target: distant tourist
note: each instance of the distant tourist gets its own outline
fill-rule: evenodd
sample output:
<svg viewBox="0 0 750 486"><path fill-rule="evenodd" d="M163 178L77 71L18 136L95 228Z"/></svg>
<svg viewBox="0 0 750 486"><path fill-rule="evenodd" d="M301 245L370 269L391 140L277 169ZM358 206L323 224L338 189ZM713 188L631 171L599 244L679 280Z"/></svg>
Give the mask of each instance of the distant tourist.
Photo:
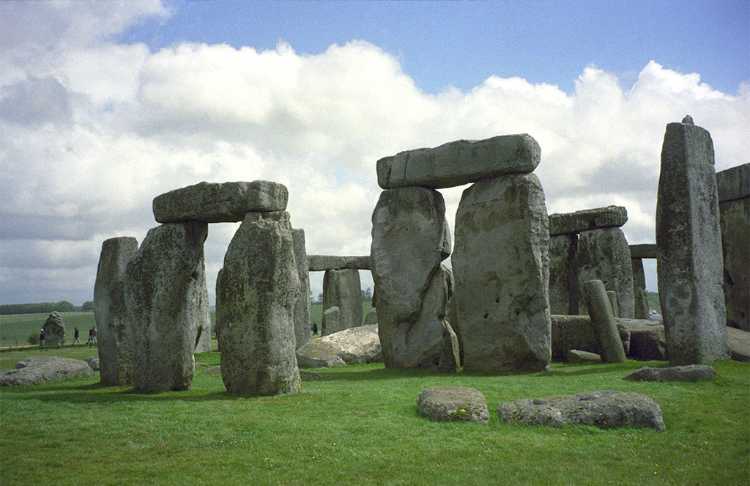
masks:
<svg viewBox="0 0 750 486"><path fill-rule="evenodd" d="M312 331L313 335L317 335L318 333L318 328L316 323L313 323L312 326Z"/></svg>
<svg viewBox="0 0 750 486"><path fill-rule="evenodd" d="M79 340L80 333L78 328L76 326L74 329L74 340L73 344L80 344L80 338Z"/></svg>
<svg viewBox="0 0 750 486"><path fill-rule="evenodd" d="M92 327L89 331L89 335L87 343L88 346L96 345L97 342L96 337L96 329Z"/></svg>
<svg viewBox="0 0 750 486"><path fill-rule="evenodd" d="M46 335L45 337L45 332L44 328L42 328L40 329L39 338L39 343L40 349L43 348L44 348Z"/></svg>

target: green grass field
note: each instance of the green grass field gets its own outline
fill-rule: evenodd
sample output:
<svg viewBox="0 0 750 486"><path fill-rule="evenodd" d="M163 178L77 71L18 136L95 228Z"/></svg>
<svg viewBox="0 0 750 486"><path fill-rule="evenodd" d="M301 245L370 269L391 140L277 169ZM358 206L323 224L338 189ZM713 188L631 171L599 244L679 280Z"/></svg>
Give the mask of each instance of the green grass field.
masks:
<svg viewBox="0 0 750 486"><path fill-rule="evenodd" d="M32 333L38 335L40 329L48 317L48 313L32 314L0 315L0 347L13 346L20 346L28 345L28 339ZM62 314L66 325L66 343L72 343L73 337L73 329L77 326L80 332L80 339L85 343L90 328L95 326L94 316L93 312L67 312Z"/></svg>
<svg viewBox="0 0 750 486"><path fill-rule="evenodd" d="M515 376L442 375L424 371L387 370L377 364L318 370L318 379L307 381L299 395L253 398L239 398L225 394L220 375L208 371L220 361L217 352L197 355L197 370L192 391L145 395L120 387L100 387L95 377L26 388L0 388L0 483L5 484L400 484L404 485L463 484L534 484L745 485L750 479L750 423L747 412L750 401L750 365L733 362L717 363L718 379L712 383L630 383L621 378L644 363L601 365L553 365L550 372ZM590 427L545 428L503 425L494 412L499 401L598 390L613 389L646 393L661 403L667 428L665 432L632 429L602 430ZM491 412L490 425L433 423L416 415L415 399L422 388L438 385L464 385L478 388L486 395ZM80 357L91 348L65 348L53 352L32 350L2 353L1 367L10 367L17 359L47 353Z"/></svg>

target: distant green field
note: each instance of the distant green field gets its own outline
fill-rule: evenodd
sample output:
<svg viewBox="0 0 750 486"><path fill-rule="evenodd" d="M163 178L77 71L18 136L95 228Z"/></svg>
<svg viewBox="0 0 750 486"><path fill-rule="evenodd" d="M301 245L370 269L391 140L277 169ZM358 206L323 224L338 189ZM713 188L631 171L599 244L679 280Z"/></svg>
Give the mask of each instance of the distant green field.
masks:
<svg viewBox="0 0 750 486"><path fill-rule="evenodd" d="M38 334L40 329L48 317L49 313L0 315L0 347L27 345L31 334ZM85 342L88 335L88 329L95 326L94 313L90 312L65 312L63 315L66 327L66 343L72 343L73 339L73 329L78 326L82 342Z"/></svg>

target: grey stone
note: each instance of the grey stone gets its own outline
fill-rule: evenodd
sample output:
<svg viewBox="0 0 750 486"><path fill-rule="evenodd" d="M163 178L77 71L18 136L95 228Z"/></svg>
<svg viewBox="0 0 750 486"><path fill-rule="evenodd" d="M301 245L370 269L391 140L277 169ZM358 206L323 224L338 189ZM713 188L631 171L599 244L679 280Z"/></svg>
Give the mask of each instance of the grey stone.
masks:
<svg viewBox="0 0 750 486"><path fill-rule="evenodd" d="M588 425L606 429L623 427L650 428L660 431L666 430L660 405L649 397L641 394L612 391L595 391L571 396L552 397L531 400L526 399L502 403L498 406L497 412L501 421L511 423L559 427L566 425Z"/></svg>
<svg viewBox="0 0 750 486"><path fill-rule="evenodd" d="M443 341L438 366L438 370L442 372L456 372L461 370L460 346L457 334L454 331L448 320L444 319L442 322L443 330Z"/></svg>
<svg viewBox="0 0 750 486"><path fill-rule="evenodd" d="M536 168L540 161L541 150L539 144L528 134L498 136L480 141L459 140L433 148L426 148L406 151L378 160L377 165L378 182L381 188L386 189L410 186L437 188L451 187L501 175L530 173Z"/></svg>
<svg viewBox="0 0 750 486"><path fill-rule="evenodd" d="M727 325L750 332L750 197L745 198L733 200L720 203L720 224L722 235L724 288L727 318Z"/></svg>
<svg viewBox="0 0 750 486"><path fill-rule="evenodd" d="M316 368L345 366L346 364L338 354L338 349L336 345L328 342L321 341L321 338L312 338L311 340L296 351L297 363L300 368Z"/></svg>
<svg viewBox="0 0 750 486"><path fill-rule="evenodd" d="M222 308L220 290L223 286L223 267L217 273L217 277L215 287L215 313L218 317L218 310ZM220 335L221 329L217 324L215 327L215 334L217 342L217 351L221 351L221 341Z"/></svg>
<svg viewBox="0 0 750 486"><path fill-rule="evenodd" d="M657 262L659 292L670 360L674 365L693 364L708 364L717 359L728 357L724 293L722 287L723 266L718 197L714 169L714 151L710 133L699 126L671 122L667 127L662 148L656 219L656 237L660 257Z"/></svg>
<svg viewBox="0 0 750 486"><path fill-rule="evenodd" d="M646 320L628 320L620 319L619 322L625 325L630 333L630 345L628 355L629 357L640 360L667 360L668 358L666 343L666 339L663 325Z"/></svg>
<svg viewBox="0 0 750 486"><path fill-rule="evenodd" d="M619 228L609 228L583 232L579 237L576 255L576 261L579 297L579 313L586 313L585 300L583 293L584 282L591 280L601 280L607 290L616 292L620 317L630 318L634 317L634 310L633 279L631 257L628 244L623 231Z"/></svg>
<svg viewBox="0 0 750 486"><path fill-rule="evenodd" d="M382 351L376 325L368 325L343 330L330 335L319 338L314 338L307 344L297 350L297 359L300 367L323 367L340 366L345 364L377 362L382 360Z"/></svg>
<svg viewBox="0 0 750 486"><path fill-rule="evenodd" d="M346 269L371 270L372 267L369 255L365 256L340 256L318 255L309 255L307 259L309 271L321 271Z"/></svg>
<svg viewBox="0 0 750 486"><path fill-rule="evenodd" d="M425 389L421 392L417 400L417 409L420 414L434 421L468 421L486 424L489 419L489 413L484 395L477 389L465 387L437 387Z"/></svg>
<svg viewBox="0 0 750 486"><path fill-rule="evenodd" d="M55 311L49 314L43 326L45 333L45 346L63 346L65 339L65 324L63 316L60 312Z"/></svg>
<svg viewBox="0 0 750 486"><path fill-rule="evenodd" d="M581 315L551 315L552 339L552 358L557 361L568 361L567 353L572 349L581 350L602 355L602 350L595 333L593 325L589 316ZM631 325L646 324L656 325L656 322L628 319L616 318L617 329L624 349L629 353Z"/></svg>
<svg viewBox="0 0 750 486"><path fill-rule="evenodd" d="M564 234L550 237L549 257L550 261L549 268L550 281L549 288L550 311L554 314L578 314L578 287L575 258L578 236L574 234Z"/></svg>
<svg viewBox="0 0 750 486"><path fill-rule="evenodd" d="M225 257L220 287L217 287L217 300L221 305L217 310L217 326L220 339L222 379L228 392L243 395L271 395L285 393L297 393L300 389L300 380L295 351L294 322L294 306L299 294L299 278L294 256L293 236L288 213L284 212L248 213L231 241Z"/></svg>
<svg viewBox="0 0 750 486"><path fill-rule="evenodd" d="M601 355L604 361L609 362L624 362L626 358L625 351L619 333L612 308L603 283L599 280L591 280L584 283L584 292L586 296L586 302L594 329L595 334L601 350Z"/></svg>
<svg viewBox="0 0 750 486"><path fill-rule="evenodd" d="M598 363L602 362L601 356L598 354L580 350L570 349L567 354L567 359L568 363L574 364L589 363Z"/></svg>
<svg viewBox="0 0 750 486"><path fill-rule="evenodd" d="M196 295L195 300L192 304L194 306L196 319L198 320L196 331L194 350L195 353L209 352L212 351L211 347L212 331L205 269L197 277L196 285L199 290Z"/></svg>
<svg viewBox="0 0 750 486"><path fill-rule="evenodd" d="M617 295L616 292L612 291L606 291L607 297L610 303L614 317L620 317L619 306L617 299Z"/></svg>
<svg viewBox="0 0 750 486"><path fill-rule="evenodd" d="M557 213L549 216L549 227L551 236L566 234L573 234L591 230L622 226L628 221L627 211L625 207L619 206L609 206L605 207L583 210L570 213Z"/></svg>
<svg viewBox="0 0 750 486"><path fill-rule="evenodd" d="M734 200L750 198L750 163L745 163L716 173L718 196L720 202L726 202Z"/></svg>
<svg viewBox="0 0 750 486"><path fill-rule="evenodd" d="M325 325L331 328L331 333L336 332L342 329L346 329L345 325L341 324L341 312L339 306L333 306L326 309L322 312L321 323L321 336L326 335Z"/></svg>
<svg viewBox="0 0 750 486"><path fill-rule="evenodd" d="M728 345L732 359L746 362L750 361L750 332L745 331L733 328L727 328L728 334Z"/></svg>
<svg viewBox="0 0 750 486"><path fill-rule="evenodd" d="M630 246L631 258L636 259L658 259L658 246L655 244L634 244Z"/></svg>
<svg viewBox="0 0 750 486"><path fill-rule="evenodd" d="M378 323L377 311L373 308L374 309L369 310L365 317L363 321L363 325L377 325Z"/></svg>
<svg viewBox="0 0 750 486"><path fill-rule="evenodd" d="M354 269L343 269L325 271L323 282L323 306L322 335L331 334L348 328L361 326L363 318L362 295L359 271ZM325 311L334 306L339 308L339 319L335 323L327 319Z"/></svg>
<svg viewBox="0 0 750 486"><path fill-rule="evenodd" d="M678 366L661 368L643 367L627 375L624 379L632 381L686 381L690 382L703 381L709 381L715 379L716 373L712 367L704 365L688 365L684 366Z"/></svg>
<svg viewBox="0 0 750 486"><path fill-rule="evenodd" d="M157 196L153 201L153 210L156 221L163 223L175 223L193 221L199 221L207 223L230 222L242 221L246 213L253 212L285 211L288 199L288 191L284 185L268 181L258 180L250 182L201 183L177 189Z"/></svg>
<svg viewBox="0 0 750 486"><path fill-rule="evenodd" d="M646 284L645 279L645 274L642 259L633 257L631 260L631 265L633 276L634 311L634 317L637 319L647 319L650 313L648 298L645 288ZM630 246L632 252L633 245Z"/></svg>
<svg viewBox="0 0 750 486"><path fill-rule="evenodd" d="M100 362L100 378L103 385L124 385L133 383L134 364L134 340L132 323L129 319L125 299L125 274L128 263L136 253L138 248L137 239L130 237L119 237L105 240L102 245L94 290L94 308L96 324L98 354Z"/></svg>
<svg viewBox="0 0 750 486"><path fill-rule="evenodd" d="M21 361L16 364L16 369L5 371L0 371L0 386L32 385L74 378L92 376L94 372L90 366L84 361L75 359L56 357L41 357L37 358L29 358Z"/></svg>
<svg viewBox="0 0 750 486"><path fill-rule="evenodd" d="M93 371L100 371L100 361L98 357L90 357L85 360L86 363L90 366ZM98 339L98 334L97 337Z"/></svg>
<svg viewBox="0 0 750 486"><path fill-rule="evenodd" d="M549 239L548 220L543 189L537 177L530 174L509 176L477 182L463 192L456 216L456 245L452 259L456 280L456 316L462 349L464 369L474 371L530 371L543 370L550 361L550 317L548 295L549 271Z"/></svg>
<svg viewBox="0 0 750 486"><path fill-rule="evenodd" d="M205 285L205 271L203 245L207 235L207 223L187 223L183 224L165 224L150 230L136 253L127 264L125 283L125 296L128 318L132 324L134 359L133 383L138 391L186 390L191 387L194 368L193 356L199 326L204 325L208 315Z"/></svg>
<svg viewBox="0 0 750 486"><path fill-rule="evenodd" d="M296 348L300 347L307 343L312 337L310 284L307 263L307 258L305 240L305 232L301 229L293 229L294 254L300 285L300 291L297 299L295 303L294 314L294 324Z"/></svg>

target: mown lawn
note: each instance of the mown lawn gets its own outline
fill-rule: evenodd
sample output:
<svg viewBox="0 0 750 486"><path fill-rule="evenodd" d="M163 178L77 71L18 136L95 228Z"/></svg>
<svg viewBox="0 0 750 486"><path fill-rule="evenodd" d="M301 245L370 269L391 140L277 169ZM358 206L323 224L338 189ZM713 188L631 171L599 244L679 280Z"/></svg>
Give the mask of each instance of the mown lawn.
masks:
<svg viewBox="0 0 750 486"><path fill-rule="evenodd" d="M719 362L716 382L695 384L649 384L624 382L621 377L644 363L601 365L553 365L549 373L509 376L443 375L420 371L385 370L381 365L363 365L315 371L319 379L305 381L303 393L291 396L239 398L225 394L220 376L208 370L219 363L218 352L199 355L193 391L147 395L134 393L123 387L99 387L96 377L26 388L0 389L0 484L15 484L547 484L750 484L750 365L733 362ZM587 391L600 389L639 391L653 396L663 407L667 432L627 429L605 431L589 427L548 428L513 426L498 422L494 409L499 401ZM489 425L432 423L416 415L415 400L422 387L448 384L473 386L485 393L493 415ZM3 353L3 366L12 360L31 353Z"/></svg>

